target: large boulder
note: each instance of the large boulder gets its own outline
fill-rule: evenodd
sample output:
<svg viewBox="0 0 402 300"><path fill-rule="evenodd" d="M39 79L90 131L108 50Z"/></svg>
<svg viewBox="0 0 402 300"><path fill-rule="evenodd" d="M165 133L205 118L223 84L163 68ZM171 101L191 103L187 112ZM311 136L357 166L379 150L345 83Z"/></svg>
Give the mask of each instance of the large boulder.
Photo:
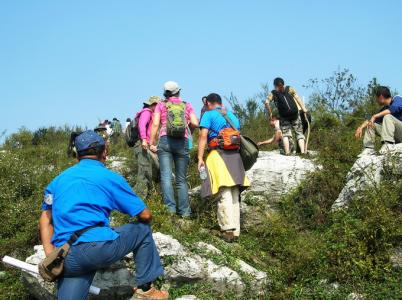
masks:
<svg viewBox="0 0 402 300"><path fill-rule="evenodd" d="M402 144L397 144L395 151L384 155L368 154L359 156L347 175L347 183L332 206L332 210L336 210L346 208L351 200L361 192L370 187L374 187L380 183L385 172L387 172L402 175Z"/></svg>
<svg viewBox="0 0 402 300"><path fill-rule="evenodd" d="M279 153L279 151L260 151L258 159L254 166L246 173L251 182L251 186L242 194L243 205L242 209L245 214L249 210L248 205L255 206L255 204L263 205L265 210L268 208L274 209L277 202L281 197L300 184L306 177L310 173L321 167L312 159L299 156L286 156ZM193 202L199 202L200 187L196 187L189 192L189 196L198 200ZM315 152L311 152L313 157Z"/></svg>
<svg viewBox="0 0 402 300"><path fill-rule="evenodd" d="M258 200L274 202L294 188L298 186L306 177L310 173L316 170L320 167L311 159L305 158L298 156L288 156L282 155L277 151L260 151L256 164L246 173L251 182L251 187L246 191L245 195L249 195L260 196Z"/></svg>
<svg viewBox="0 0 402 300"><path fill-rule="evenodd" d="M185 247L177 240L170 236L158 232L153 234L155 242L165 267L166 278L170 285L197 282L208 282L212 288L222 294L226 291L235 292L241 297L245 290L247 279L253 287L253 291L257 294L262 293L271 282L266 273L258 270L243 261L238 259L234 266L229 266L214 262L212 257L222 255L222 251L210 244L203 242L198 242L190 247ZM94 278L93 285L100 288L101 292L99 296L90 295L90 299L129 299L132 294L132 287L135 286L135 269L132 254L128 254L125 258L105 269L99 270ZM55 299L55 285L52 283L48 283L26 272L23 276L23 280L32 296L37 299L51 300ZM33 255L27 258L26 262L36 265L45 258L43 246L35 246Z"/></svg>

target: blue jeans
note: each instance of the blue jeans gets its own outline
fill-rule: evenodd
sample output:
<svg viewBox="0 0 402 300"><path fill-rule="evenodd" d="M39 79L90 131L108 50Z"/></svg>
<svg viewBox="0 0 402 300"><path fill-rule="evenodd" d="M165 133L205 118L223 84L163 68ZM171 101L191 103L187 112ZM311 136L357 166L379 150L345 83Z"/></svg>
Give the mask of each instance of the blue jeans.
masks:
<svg viewBox="0 0 402 300"><path fill-rule="evenodd" d="M189 204L188 188L186 176L189 163L189 148L187 139L175 139L164 136L160 138L158 149L158 155L160 163L161 181L162 196L165 204L170 212L174 214L177 213L183 216L190 216L191 212ZM175 177L178 200L177 207L172 183L173 179L172 173L173 169L172 163L174 162L175 168Z"/></svg>
<svg viewBox="0 0 402 300"><path fill-rule="evenodd" d="M58 281L58 300L76 300L87 299L89 288L95 275L97 269L105 268L117 261L121 259L129 253L133 251L136 269L136 282L137 286L152 282L164 273L156 246L153 239L150 226L143 223L133 222L114 229L120 235L116 240L110 241L82 243L71 247L65 261L63 276Z"/></svg>

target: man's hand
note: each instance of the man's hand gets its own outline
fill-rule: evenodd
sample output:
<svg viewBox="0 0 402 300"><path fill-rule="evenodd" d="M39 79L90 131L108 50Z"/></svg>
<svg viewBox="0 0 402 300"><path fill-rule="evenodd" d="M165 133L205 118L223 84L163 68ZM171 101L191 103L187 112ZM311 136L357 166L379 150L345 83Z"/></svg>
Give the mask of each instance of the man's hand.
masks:
<svg viewBox="0 0 402 300"><path fill-rule="evenodd" d="M144 223L150 223L152 220L152 215L151 211L147 208L145 208L138 216L138 221Z"/></svg>
<svg viewBox="0 0 402 300"><path fill-rule="evenodd" d="M363 129L362 127L358 127L356 130L355 134L355 138L358 139L362 138L363 133Z"/></svg>
<svg viewBox="0 0 402 300"><path fill-rule="evenodd" d="M147 150L148 148L148 143L146 139L143 139L142 142L142 148L143 150Z"/></svg>

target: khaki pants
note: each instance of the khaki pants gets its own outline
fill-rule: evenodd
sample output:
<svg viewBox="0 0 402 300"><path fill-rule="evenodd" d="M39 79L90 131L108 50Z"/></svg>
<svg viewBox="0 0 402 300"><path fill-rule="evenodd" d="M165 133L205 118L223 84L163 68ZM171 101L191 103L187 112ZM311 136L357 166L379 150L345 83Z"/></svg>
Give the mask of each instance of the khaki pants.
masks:
<svg viewBox="0 0 402 300"><path fill-rule="evenodd" d="M363 144L365 148L374 148L375 140L375 136L377 135L381 137L381 142L398 143L402 143L402 122L393 116L389 114L384 117L381 125L376 123L374 128L367 127L364 135Z"/></svg>
<svg viewBox="0 0 402 300"><path fill-rule="evenodd" d="M218 218L218 222L222 231L227 231L234 230L234 236L240 236L240 193L238 185L232 187L225 187L221 188L220 193L220 198L218 202L218 210L217 214Z"/></svg>

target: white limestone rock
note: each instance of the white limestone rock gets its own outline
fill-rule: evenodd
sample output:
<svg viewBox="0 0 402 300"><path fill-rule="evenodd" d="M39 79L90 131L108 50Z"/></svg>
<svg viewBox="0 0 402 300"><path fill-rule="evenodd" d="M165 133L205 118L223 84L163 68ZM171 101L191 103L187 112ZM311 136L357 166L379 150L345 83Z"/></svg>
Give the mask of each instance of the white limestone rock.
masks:
<svg viewBox="0 0 402 300"><path fill-rule="evenodd" d="M127 163L127 158L123 157L115 156L111 156L107 159L106 163L108 167L109 168L117 172L122 173L128 170Z"/></svg>
<svg viewBox="0 0 402 300"><path fill-rule="evenodd" d="M220 266L216 264L209 259L207 262L207 276L210 281L220 290L224 290L229 289L236 292L241 295L243 293L245 286L239 274L235 271L225 266Z"/></svg>
<svg viewBox="0 0 402 300"><path fill-rule="evenodd" d="M400 174L402 173L400 164L402 160L402 144L397 144L395 152L385 155L366 154L359 157L356 161L347 175L347 183L332 206L332 210L336 210L346 208L355 195L368 188L376 186L380 183L383 175L384 169L391 172Z"/></svg>
<svg viewBox="0 0 402 300"><path fill-rule="evenodd" d="M157 247L157 248L161 257L170 256L175 256L184 255L186 252L183 246L175 239L169 235L167 235L157 232L158 233L153 233L153 238Z"/></svg>
<svg viewBox="0 0 402 300"><path fill-rule="evenodd" d="M168 279L172 281L179 282L187 282L203 280L207 277L204 266L205 262L201 257L197 255L191 256L185 256L181 257L175 261L172 265L166 267L165 271Z"/></svg>
<svg viewBox="0 0 402 300"><path fill-rule="evenodd" d="M198 300L198 298L194 295L184 295L180 297L175 299L176 300Z"/></svg>
<svg viewBox="0 0 402 300"><path fill-rule="evenodd" d="M399 247L395 248L390 258L390 260L391 264L394 269L401 269L402 267L402 245Z"/></svg>
<svg viewBox="0 0 402 300"><path fill-rule="evenodd" d="M257 294L263 292L269 282L267 274L254 268L243 261L238 260L238 265L240 270L240 274L228 266L217 264L208 258L207 255L221 255L222 251L210 244L203 242L195 243L191 249L196 250L198 254L191 252L189 248L185 247L178 241L170 236L158 232L153 234L154 239L161 256L164 261L166 278L169 284L199 282L209 282L215 290L220 293L227 291L234 292L242 298L245 288L245 284L241 276L244 274L253 284L253 292ZM128 254L125 258L105 269L99 270L94 278L93 285L101 288L101 294L97 296L90 295L90 299L129 299L132 294L132 289L135 285L135 273L132 254ZM55 285L52 283L47 283L42 280L28 274L24 274L24 281L33 296L38 299L53 300L55 293ZM34 250L34 254L26 259L27 263L38 264L45 256L42 246L35 246Z"/></svg>
<svg viewBox="0 0 402 300"><path fill-rule="evenodd" d="M355 292L350 293L347 297L347 300L363 300L365 299L363 295Z"/></svg>
<svg viewBox="0 0 402 300"><path fill-rule="evenodd" d="M238 260L237 263L239 264L240 270L241 272L246 274L250 279L251 277L251 282L255 289L261 292L263 292L265 289L270 283L267 273L258 270L253 267L245 262L241 260Z"/></svg>
<svg viewBox="0 0 402 300"><path fill-rule="evenodd" d="M246 174L252 183L250 187L245 194L251 193L258 195L262 195L271 199L277 199L299 185L306 177L310 173L318 169L319 168L313 160L296 156L285 156L280 154L279 151L261 151L258 159L256 163Z"/></svg>
<svg viewBox="0 0 402 300"><path fill-rule="evenodd" d="M223 252L214 246L210 244L203 242L198 242L193 246L198 250L202 252L202 253L216 255L221 255L222 253Z"/></svg>

